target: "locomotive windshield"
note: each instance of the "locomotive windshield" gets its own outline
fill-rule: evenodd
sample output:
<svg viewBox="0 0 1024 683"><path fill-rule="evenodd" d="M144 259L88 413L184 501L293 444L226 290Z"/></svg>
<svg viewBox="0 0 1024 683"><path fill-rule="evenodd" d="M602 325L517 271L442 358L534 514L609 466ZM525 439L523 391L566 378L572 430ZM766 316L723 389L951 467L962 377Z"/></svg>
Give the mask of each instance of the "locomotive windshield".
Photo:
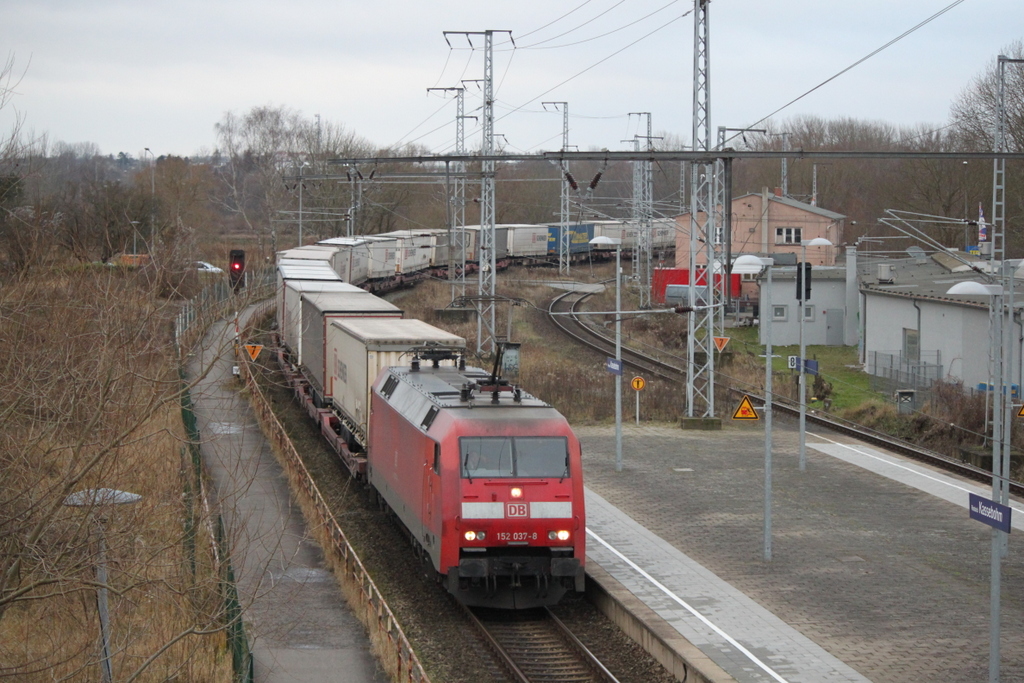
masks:
<svg viewBox="0 0 1024 683"><path fill-rule="evenodd" d="M568 444L566 437L463 437L459 439L462 468L462 477L467 478L504 478L517 477L544 478L567 477L569 466Z"/></svg>

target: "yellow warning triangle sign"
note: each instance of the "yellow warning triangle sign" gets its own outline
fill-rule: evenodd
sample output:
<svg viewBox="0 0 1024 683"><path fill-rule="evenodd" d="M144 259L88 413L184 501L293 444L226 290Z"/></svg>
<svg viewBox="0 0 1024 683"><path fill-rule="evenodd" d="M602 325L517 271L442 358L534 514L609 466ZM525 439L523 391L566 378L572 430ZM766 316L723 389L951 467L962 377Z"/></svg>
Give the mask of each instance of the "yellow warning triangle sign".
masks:
<svg viewBox="0 0 1024 683"><path fill-rule="evenodd" d="M727 337L714 337L713 340L717 350L720 352L724 350L731 338Z"/></svg>
<svg viewBox="0 0 1024 683"><path fill-rule="evenodd" d="M1020 417L1024 417L1024 405L1022 405L1020 410L1017 412L1017 416Z"/></svg>
<svg viewBox="0 0 1024 683"><path fill-rule="evenodd" d="M262 345L250 344L246 344L244 347L250 356L250 357L254 362L259 355L263 347Z"/></svg>
<svg viewBox="0 0 1024 683"><path fill-rule="evenodd" d="M740 403L732 417L733 420L760 420L750 400L749 396L744 395Z"/></svg>

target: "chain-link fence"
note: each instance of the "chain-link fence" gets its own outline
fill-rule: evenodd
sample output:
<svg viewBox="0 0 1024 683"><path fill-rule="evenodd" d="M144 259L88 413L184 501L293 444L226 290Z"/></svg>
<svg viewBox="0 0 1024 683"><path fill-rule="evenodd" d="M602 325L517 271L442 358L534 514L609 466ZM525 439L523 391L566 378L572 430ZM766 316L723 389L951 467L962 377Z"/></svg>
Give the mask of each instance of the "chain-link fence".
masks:
<svg viewBox="0 0 1024 683"><path fill-rule="evenodd" d="M910 360L898 353L870 352L867 357L867 371L871 378L871 389L887 396L896 403L901 410L918 410L931 400L933 384L943 379L944 374L939 351L927 353L922 352L922 357L929 360Z"/></svg>

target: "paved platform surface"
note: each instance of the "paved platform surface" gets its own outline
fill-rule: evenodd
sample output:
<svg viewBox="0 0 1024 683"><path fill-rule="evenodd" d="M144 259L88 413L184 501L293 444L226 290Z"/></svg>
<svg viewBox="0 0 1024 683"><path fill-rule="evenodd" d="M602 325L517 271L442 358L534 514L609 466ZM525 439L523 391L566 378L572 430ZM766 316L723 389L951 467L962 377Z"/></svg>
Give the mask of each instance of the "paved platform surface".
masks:
<svg viewBox="0 0 1024 683"><path fill-rule="evenodd" d="M763 426L727 422L722 432L685 431L673 426L624 427L624 469L614 472L614 427L576 427L583 445L585 478L589 491L588 528L615 550L590 537L587 554L739 681L987 681L989 642L989 528L968 518L967 491L988 495L989 489L814 428L807 436L808 469L799 472L795 423L776 419L773 477L773 560L763 562ZM1024 681L1024 556L1011 533L1009 554L1002 567L1002 681ZM1014 528L1024 521L1024 505L1014 500Z"/></svg>
<svg viewBox="0 0 1024 683"><path fill-rule="evenodd" d="M351 612L314 539L308 535L303 515L289 492L287 481L245 400L239 396L237 381L231 375L232 360L223 323L214 326L189 365L191 376L198 376L205 365L212 364L211 370L193 390L192 397L203 439L202 450L232 543L232 558L246 625L253 647L257 683L311 683L330 680L358 683L383 682L389 680L370 651L370 643L364 627Z"/></svg>

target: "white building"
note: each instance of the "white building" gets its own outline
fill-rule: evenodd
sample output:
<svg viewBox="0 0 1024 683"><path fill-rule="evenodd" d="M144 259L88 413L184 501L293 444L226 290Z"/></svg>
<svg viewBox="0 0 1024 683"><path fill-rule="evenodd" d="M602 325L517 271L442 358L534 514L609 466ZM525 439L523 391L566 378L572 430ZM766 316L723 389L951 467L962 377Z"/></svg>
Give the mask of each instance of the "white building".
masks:
<svg viewBox="0 0 1024 683"><path fill-rule="evenodd" d="M985 280L982 276L949 254L940 253L927 257L883 260L861 266L860 303L860 322L862 334L861 360L870 374L913 373L937 374L939 378L959 380L971 389L988 384L989 375L990 337L989 296L953 296L946 293L954 284L967 280ZM1011 336L1014 341L1011 384L1022 385L1020 360L1024 335L1020 314L1024 293L1019 284L1022 273L1015 276L1014 311Z"/></svg>

